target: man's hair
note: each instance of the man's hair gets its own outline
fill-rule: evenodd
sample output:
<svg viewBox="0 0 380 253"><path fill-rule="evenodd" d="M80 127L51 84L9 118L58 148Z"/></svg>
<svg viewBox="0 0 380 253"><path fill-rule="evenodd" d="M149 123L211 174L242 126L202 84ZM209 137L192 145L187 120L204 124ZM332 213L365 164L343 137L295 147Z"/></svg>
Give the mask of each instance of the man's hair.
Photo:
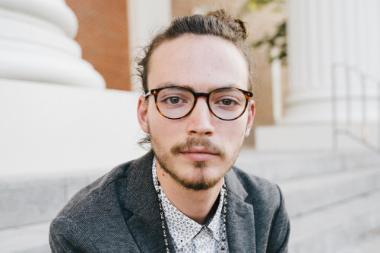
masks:
<svg viewBox="0 0 380 253"><path fill-rule="evenodd" d="M244 22L239 19L234 18L221 9L216 11L210 12L205 15L196 15L179 17L172 21L168 28L154 37L149 45L145 49L145 55L136 63L138 64L137 68L138 74L142 82L142 87L144 92L148 92L148 87L147 78L149 70L149 64L151 56L154 50L165 41L171 40L179 37L184 34L207 35L217 36L233 43L243 54L247 62L249 74L248 79L248 89L252 91L251 65L250 58L250 52L249 47L246 41L247 37L247 31Z"/></svg>
<svg viewBox="0 0 380 253"><path fill-rule="evenodd" d="M142 87L144 92L148 91L147 77L149 72L149 63L152 54L157 47L166 41L174 39L186 34L205 35L217 36L233 43L242 53L248 65L248 90L252 91L251 61L250 60L250 48L246 41L247 37L247 30L243 21L234 18L221 9L216 11L210 12L205 15L196 15L179 17L172 21L168 28L154 37L149 45L145 49L145 53L143 57L137 61L137 71L142 83ZM142 146L151 143L150 135L148 134L138 142Z"/></svg>

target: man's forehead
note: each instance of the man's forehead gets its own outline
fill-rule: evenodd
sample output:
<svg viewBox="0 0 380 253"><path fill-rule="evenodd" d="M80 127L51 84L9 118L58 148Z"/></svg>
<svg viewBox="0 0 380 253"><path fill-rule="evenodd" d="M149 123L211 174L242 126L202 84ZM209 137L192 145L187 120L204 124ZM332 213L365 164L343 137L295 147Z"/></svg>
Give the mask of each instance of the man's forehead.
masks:
<svg viewBox="0 0 380 253"><path fill-rule="evenodd" d="M166 60L177 61L190 61L194 59L201 59L207 57L213 57L220 60L224 58L228 59L234 57L240 58L243 62L245 61L243 53L231 42L225 39L216 36L208 35L198 35L186 34L180 36L177 38L163 41L158 47L154 49L151 58L162 62Z"/></svg>
<svg viewBox="0 0 380 253"><path fill-rule="evenodd" d="M225 86L232 85L242 88L246 88L248 80L248 66L246 61L240 50L229 41L214 36L196 35L184 35L176 39L164 42L154 50L151 58L149 64L148 83L151 88L157 88L166 83L172 83L180 85L188 85L195 86L213 84L216 86Z"/></svg>

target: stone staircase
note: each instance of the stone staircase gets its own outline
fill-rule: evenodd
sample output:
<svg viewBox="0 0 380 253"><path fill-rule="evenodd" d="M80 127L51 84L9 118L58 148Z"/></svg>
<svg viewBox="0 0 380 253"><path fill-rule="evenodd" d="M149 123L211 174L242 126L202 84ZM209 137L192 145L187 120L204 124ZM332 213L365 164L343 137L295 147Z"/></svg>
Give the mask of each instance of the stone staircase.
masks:
<svg viewBox="0 0 380 253"><path fill-rule="evenodd" d="M291 235L289 249L289 253L379 253L380 231L380 156L372 153L351 151L346 153L316 152L307 151L294 153L254 152L245 151L236 164L244 168L252 168L246 170L250 173L265 177L279 184L285 196L286 205L291 221Z"/></svg>
<svg viewBox="0 0 380 253"><path fill-rule="evenodd" d="M380 241L380 156L366 152L356 152L340 153L311 151L299 152L263 152L244 149L236 164L247 172L267 178L279 184L284 194L288 211L291 218L291 235L289 253L373 253L378 252ZM97 169L90 171L78 173L46 175L23 175L23 180L15 176L0 176L0 246L1 252L24 253L41 253L50 252L48 244L48 228L50 220L76 191L107 171L103 169Z"/></svg>
<svg viewBox="0 0 380 253"><path fill-rule="evenodd" d="M13 175L0 176L0 252L9 253L45 253L50 252L48 241L48 234L50 221L70 198L80 189L94 180L106 171L95 170L90 172L74 173L73 171L69 177L59 173L56 175L44 175L40 174L27 176L23 175L21 179Z"/></svg>

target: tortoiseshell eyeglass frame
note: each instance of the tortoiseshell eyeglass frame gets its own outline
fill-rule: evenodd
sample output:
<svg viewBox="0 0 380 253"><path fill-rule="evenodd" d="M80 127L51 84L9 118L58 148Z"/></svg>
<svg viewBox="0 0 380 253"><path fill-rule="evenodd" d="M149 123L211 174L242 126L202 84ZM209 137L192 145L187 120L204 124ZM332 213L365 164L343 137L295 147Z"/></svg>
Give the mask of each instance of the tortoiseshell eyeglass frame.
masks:
<svg viewBox="0 0 380 253"><path fill-rule="evenodd" d="M186 87L176 86L165 86L165 87L153 89L146 91L144 95L145 99L146 99L151 95L153 95L155 100L156 107L159 113L164 117L173 120L181 119L190 115L194 108L196 104L199 97L205 97L206 99L209 110L213 115L219 119L226 121L230 121L235 120L242 116L246 110L249 100L253 98L253 94L252 92L241 89L234 87L224 87L212 90L213 91L207 92L209 93L196 92L191 89ZM191 93L194 97L194 101L192 106L190 110L184 115L180 117L173 118L165 115L161 112L157 104L157 99L159 92L163 90L169 88L173 88L185 90ZM234 118L228 119L223 118L217 115L211 108L209 100L211 94L218 91L224 90L227 89L233 89L238 90L244 94L245 98L246 99L244 108L240 114Z"/></svg>

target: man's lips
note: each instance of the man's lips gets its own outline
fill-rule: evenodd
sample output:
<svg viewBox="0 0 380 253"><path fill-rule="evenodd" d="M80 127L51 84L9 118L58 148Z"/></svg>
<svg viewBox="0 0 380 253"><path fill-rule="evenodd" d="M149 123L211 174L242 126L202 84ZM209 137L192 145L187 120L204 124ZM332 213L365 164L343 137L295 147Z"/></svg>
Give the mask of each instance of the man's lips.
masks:
<svg viewBox="0 0 380 253"><path fill-rule="evenodd" d="M219 154L217 152L208 148L200 146L199 147L195 146L190 148L186 148L182 150L181 149L181 153L203 153L208 154L215 155Z"/></svg>
<svg viewBox="0 0 380 253"><path fill-rule="evenodd" d="M186 149L181 151L180 153L189 159L195 161L203 161L215 158L218 154L217 152L207 149L203 148L199 148L195 147L195 148Z"/></svg>

